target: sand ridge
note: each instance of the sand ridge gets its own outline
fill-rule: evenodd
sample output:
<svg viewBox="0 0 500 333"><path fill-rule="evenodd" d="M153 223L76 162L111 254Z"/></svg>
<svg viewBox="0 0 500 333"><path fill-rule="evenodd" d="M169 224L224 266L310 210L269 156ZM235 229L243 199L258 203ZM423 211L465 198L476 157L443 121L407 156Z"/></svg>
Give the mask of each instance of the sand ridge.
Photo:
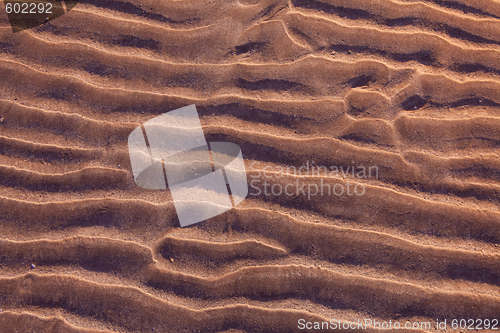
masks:
<svg viewBox="0 0 500 333"><path fill-rule="evenodd" d="M69 13L38 27L13 34L6 15L0 13L0 324L10 332L262 332L296 332L298 319L313 321L373 319L399 322L462 318L500 318L500 164L497 150L500 145L500 3L493 1L457 0L438 1L252 0L189 1L83 0ZM268 182L281 188L295 182L315 187L327 182L364 186L364 195L251 195L235 209L189 228L180 228L170 193L138 188L133 181L127 144L128 134L142 123L168 111L196 103L207 141L229 141L241 146L249 181ZM277 177L276 169L308 164L342 167L377 166L378 177L364 179L349 175L334 178L320 174Z"/></svg>

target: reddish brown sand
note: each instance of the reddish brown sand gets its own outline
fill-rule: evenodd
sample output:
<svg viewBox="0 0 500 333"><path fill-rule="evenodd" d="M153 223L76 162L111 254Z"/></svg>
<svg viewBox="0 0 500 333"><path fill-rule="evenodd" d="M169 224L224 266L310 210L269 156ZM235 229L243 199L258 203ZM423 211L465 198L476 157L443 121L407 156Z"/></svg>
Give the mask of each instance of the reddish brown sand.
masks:
<svg viewBox="0 0 500 333"><path fill-rule="evenodd" d="M0 19L0 332L296 332L299 318L311 321L374 319L381 321L428 321L460 319L500 319L500 29L500 2L469 0L378 1L366 0L226 0L208 1L84 0L66 15L39 27L13 34L2 6ZM196 103L208 141L231 141L241 146L247 169L271 170L292 165L298 167L310 162L324 166L378 166L379 178L349 180L366 188L364 196L249 196L238 208L188 228L181 228L169 192L138 189L133 180L127 146L128 134L142 123L169 110ZM319 184L323 176L297 177L306 184ZM271 177L269 183L284 185L295 178ZM346 184L349 176L336 181Z"/></svg>

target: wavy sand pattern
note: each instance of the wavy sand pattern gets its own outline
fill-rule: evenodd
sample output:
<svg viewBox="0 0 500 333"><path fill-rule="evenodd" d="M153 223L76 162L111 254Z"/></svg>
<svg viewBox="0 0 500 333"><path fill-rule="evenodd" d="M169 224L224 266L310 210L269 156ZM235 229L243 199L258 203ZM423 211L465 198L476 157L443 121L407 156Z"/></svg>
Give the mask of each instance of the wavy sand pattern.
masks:
<svg viewBox="0 0 500 333"><path fill-rule="evenodd" d="M353 0L252 0L190 1L82 0L70 13L36 28L13 34L5 12L0 17L0 326L14 332L296 332L298 319L310 321L374 319L381 321L431 321L458 318L500 318L500 61L500 3L496 1L456 0ZM169 192L140 189L133 182L126 138L135 127L159 114L196 103L208 141L231 141L241 146L250 180L286 186L290 181L314 186L333 179L323 174L277 178L277 169L314 163L319 166L378 166L378 178L361 179L348 174L335 180L338 184L363 184L364 196L251 195L237 208L190 228L181 228Z"/></svg>

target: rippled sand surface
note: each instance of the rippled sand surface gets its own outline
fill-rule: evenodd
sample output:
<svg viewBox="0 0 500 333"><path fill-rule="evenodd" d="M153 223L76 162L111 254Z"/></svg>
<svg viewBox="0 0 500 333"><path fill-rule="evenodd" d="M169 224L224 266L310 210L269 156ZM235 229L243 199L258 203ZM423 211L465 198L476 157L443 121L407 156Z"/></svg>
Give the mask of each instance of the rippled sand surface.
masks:
<svg viewBox="0 0 500 333"><path fill-rule="evenodd" d="M310 322L331 320L430 321L459 318L500 319L500 53L500 2L475 0L373 1L322 0L158 1L84 0L62 17L35 28L13 34L2 4L0 31L0 325L5 332L296 332L299 318ZM250 179L281 186L297 181L309 185L333 180L322 174L277 178L275 170L292 166L377 166L379 177L363 179L346 175L334 179L336 183L364 185L364 195L257 195L252 188L247 199L233 210L188 228L181 229L169 191L144 190L134 184L126 140L131 131L142 123L168 111L195 103L208 141L229 141L240 145Z"/></svg>

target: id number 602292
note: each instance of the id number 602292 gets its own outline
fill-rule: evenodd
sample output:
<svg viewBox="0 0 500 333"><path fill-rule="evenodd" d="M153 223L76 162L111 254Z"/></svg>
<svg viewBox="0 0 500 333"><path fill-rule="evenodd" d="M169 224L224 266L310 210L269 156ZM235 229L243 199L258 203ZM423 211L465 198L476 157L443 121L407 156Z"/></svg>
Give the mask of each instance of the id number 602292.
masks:
<svg viewBox="0 0 500 333"><path fill-rule="evenodd" d="M16 2L12 3L8 1L5 6L7 14L13 13L18 14L41 14L43 13L48 14L52 14L52 3L44 3L38 2L40 3L28 2Z"/></svg>

